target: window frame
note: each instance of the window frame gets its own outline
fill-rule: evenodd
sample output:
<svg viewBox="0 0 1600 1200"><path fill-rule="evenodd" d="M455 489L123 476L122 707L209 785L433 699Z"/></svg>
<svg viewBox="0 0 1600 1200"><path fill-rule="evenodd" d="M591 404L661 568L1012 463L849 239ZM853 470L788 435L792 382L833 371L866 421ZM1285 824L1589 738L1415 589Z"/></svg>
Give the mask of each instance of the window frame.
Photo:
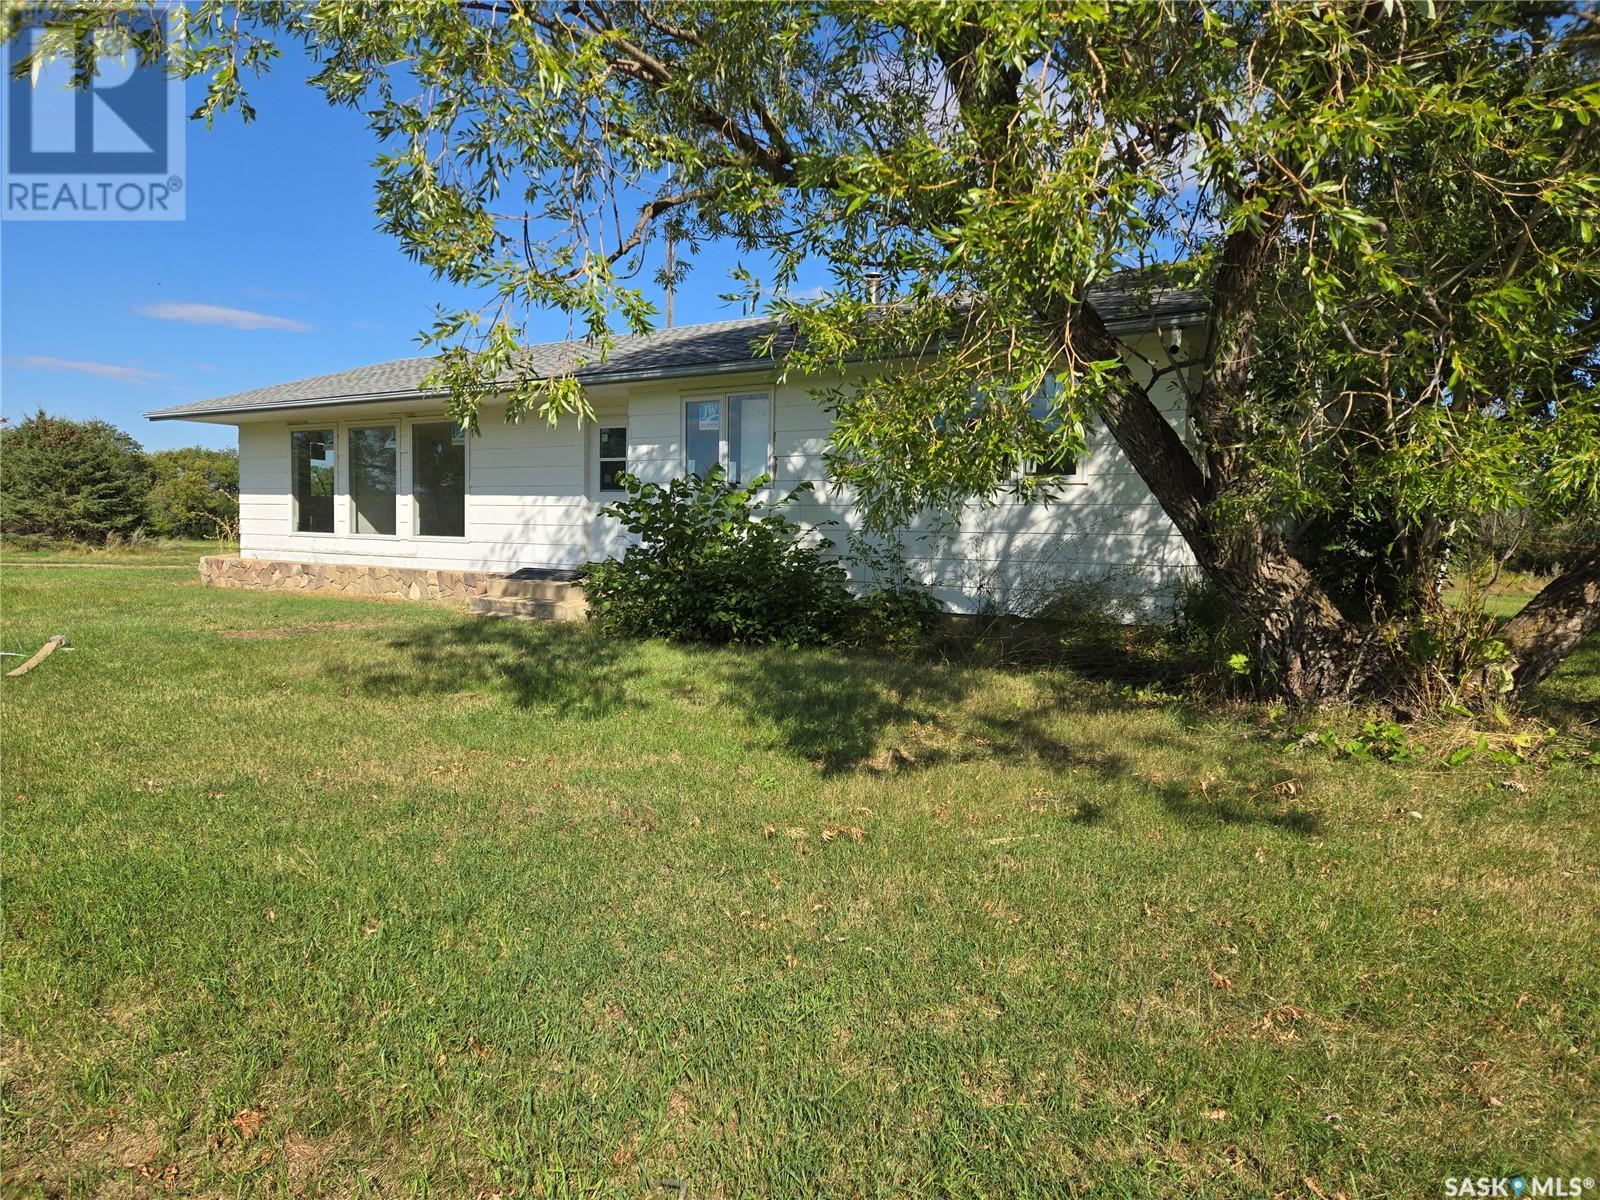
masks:
<svg viewBox="0 0 1600 1200"><path fill-rule="evenodd" d="M1087 434L1086 430L1084 453L1072 456L1072 470L1068 472L1039 470L1040 464L1038 460L1023 459L1019 465L1018 478L1024 480L1052 480L1064 483L1080 484L1088 482L1083 472L1083 460L1088 457Z"/></svg>
<svg viewBox="0 0 1600 1200"><path fill-rule="evenodd" d="M345 488L347 537L388 541L401 538L401 497L412 495L409 490L402 490L402 460L407 457L402 451L403 421L397 417L386 420L343 422L340 434L345 454ZM351 472L354 465L351 447L351 434L365 429L393 429L395 438L394 461L394 532L389 534L378 532L362 532L357 527L356 501L351 480Z"/></svg>
<svg viewBox="0 0 1600 1200"><path fill-rule="evenodd" d="M593 425L591 465L594 473L594 489L596 497L613 497L627 494L623 487L606 487L603 483L603 465L608 462L621 462L623 471L627 473L630 457L629 425L627 415L617 416L597 416ZM622 429L624 454L620 457L603 455L603 432L611 429Z"/></svg>
<svg viewBox="0 0 1600 1200"><path fill-rule="evenodd" d="M287 471L288 477L287 497L289 502L287 517L288 533L293 537L326 538L339 538L339 498L341 491L341 453L339 443L342 437L341 423L334 421L322 422L290 423L285 428L288 457ZM302 530L298 528L298 500L295 495L294 434L327 432L334 447L332 530Z"/></svg>
<svg viewBox="0 0 1600 1200"><path fill-rule="evenodd" d="M764 474L775 477L776 419L774 390L770 387L754 386L747 388L732 388L712 391L704 390L679 393L679 447L678 478L688 478L689 424L687 410L689 404L716 401L721 405L718 431L719 451L718 463L726 473L729 461L729 445L730 405L734 398L763 397L766 403L767 425L767 438L762 470L755 472L752 478ZM748 486L742 482L735 486Z"/></svg>
<svg viewBox="0 0 1600 1200"><path fill-rule="evenodd" d="M472 436L470 431L463 431L463 532L459 535L432 534L427 535L416 532L418 520L416 482L417 467L420 457L415 451L415 427L419 425L450 425L461 429L460 423L445 417L413 417L406 420L408 443L407 496L410 508L407 538L413 541L458 544L470 537L471 523L471 451Z"/></svg>
<svg viewBox="0 0 1600 1200"><path fill-rule="evenodd" d="M418 425L448 424L460 426L446 417L394 413L360 420L293 421L283 424L289 439L287 535L297 538L352 538L382 542L437 542L458 544L471 536L471 482L472 438L469 432L463 440L463 533L459 535L424 535L415 533L415 479L414 428ZM356 429L393 427L396 432L396 530L394 534L359 533L355 529L354 498L350 488L349 433ZM300 531L297 526L293 470L293 435L297 433L331 431L335 454L334 473L334 528L330 531Z"/></svg>
<svg viewBox="0 0 1600 1200"><path fill-rule="evenodd" d="M1084 464L1091 454L1090 439L1092 428L1087 418L1082 426L1084 446L1081 453L1073 455L1071 472L1039 471L1039 460L1025 458L1020 460L1016 478L1019 483L1030 481L1054 481L1058 483L1082 485L1088 481L1084 473ZM1041 424L1046 422L1041 418L1035 417Z"/></svg>

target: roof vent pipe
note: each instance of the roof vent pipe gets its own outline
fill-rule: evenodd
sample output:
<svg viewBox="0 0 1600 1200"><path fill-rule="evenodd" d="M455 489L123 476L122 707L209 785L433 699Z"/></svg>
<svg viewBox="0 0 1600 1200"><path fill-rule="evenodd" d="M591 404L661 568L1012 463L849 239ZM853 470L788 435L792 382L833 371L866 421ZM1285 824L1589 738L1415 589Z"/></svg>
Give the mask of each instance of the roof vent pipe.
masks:
<svg viewBox="0 0 1600 1200"><path fill-rule="evenodd" d="M878 270L869 270L865 275L869 304L876 306L879 302L880 287L882 279L882 273Z"/></svg>

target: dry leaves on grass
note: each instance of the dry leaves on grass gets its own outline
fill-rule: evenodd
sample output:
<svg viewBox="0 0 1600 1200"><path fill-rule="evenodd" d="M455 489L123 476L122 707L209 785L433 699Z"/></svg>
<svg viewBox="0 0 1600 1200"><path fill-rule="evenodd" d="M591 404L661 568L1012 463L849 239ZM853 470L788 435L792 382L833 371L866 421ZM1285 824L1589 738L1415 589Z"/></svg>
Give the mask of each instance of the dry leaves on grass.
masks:
<svg viewBox="0 0 1600 1200"><path fill-rule="evenodd" d="M1330 1194L1320 1186L1315 1176L1304 1176L1303 1181L1311 1194L1318 1200L1346 1200L1345 1192L1339 1191Z"/></svg>
<svg viewBox="0 0 1600 1200"><path fill-rule="evenodd" d="M1270 1036L1280 1041L1292 1041L1298 1037L1295 1026L1310 1015L1307 1011L1292 1004L1285 1003L1270 1009L1255 1021L1253 1027L1259 1034Z"/></svg>

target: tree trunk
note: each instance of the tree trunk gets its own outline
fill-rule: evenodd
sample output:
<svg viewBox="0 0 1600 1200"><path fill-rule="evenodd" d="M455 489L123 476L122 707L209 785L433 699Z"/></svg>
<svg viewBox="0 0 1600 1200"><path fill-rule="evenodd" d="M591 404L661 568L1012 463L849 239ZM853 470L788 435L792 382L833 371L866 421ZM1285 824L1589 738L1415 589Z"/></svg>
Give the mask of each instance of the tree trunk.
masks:
<svg viewBox="0 0 1600 1200"><path fill-rule="evenodd" d="M1197 554L1204 569L1253 628L1256 667L1272 692L1295 703L1308 704L1331 699L1347 699L1366 689L1386 665L1378 642L1364 636L1336 607L1305 566L1289 552L1279 536L1266 525L1256 522L1211 540L1217 548L1209 555Z"/></svg>
<svg viewBox="0 0 1600 1200"><path fill-rule="evenodd" d="M1103 397L1098 411L1113 437L1187 542L1201 567L1237 612L1254 626L1256 667L1273 692L1297 704L1348 698L1372 681L1382 664L1371 643L1345 618L1280 536L1263 518L1248 520L1226 530L1217 529L1207 515L1208 482L1184 440L1125 368L1124 386ZM1091 310L1078 314L1078 335L1098 357L1115 355L1116 342Z"/></svg>
<svg viewBox="0 0 1600 1200"><path fill-rule="evenodd" d="M1591 633L1600 628L1600 546L1588 551L1534 597L1525 608L1505 625L1500 633L1511 652L1514 691L1521 696L1546 677Z"/></svg>
<svg viewBox="0 0 1600 1200"><path fill-rule="evenodd" d="M1200 471L1176 432L1142 391L1114 396L1101 405L1101 414L1116 441L1186 540L1202 568L1236 610L1255 627L1255 664L1274 692L1298 704L1347 698L1371 682L1383 664L1374 647L1343 615L1275 530L1258 518L1221 532L1207 517L1199 485Z"/></svg>

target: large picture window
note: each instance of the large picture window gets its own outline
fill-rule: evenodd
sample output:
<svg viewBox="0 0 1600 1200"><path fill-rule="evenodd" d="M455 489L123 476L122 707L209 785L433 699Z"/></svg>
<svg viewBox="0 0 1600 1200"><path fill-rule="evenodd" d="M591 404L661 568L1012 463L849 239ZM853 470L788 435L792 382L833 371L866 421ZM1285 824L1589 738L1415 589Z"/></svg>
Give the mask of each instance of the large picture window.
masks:
<svg viewBox="0 0 1600 1200"><path fill-rule="evenodd" d="M350 428L348 438L352 532L359 534L392 535L396 533L396 503L398 479L398 442L396 426Z"/></svg>
<svg viewBox="0 0 1600 1200"><path fill-rule="evenodd" d="M737 484L747 483L770 470L771 433L771 401L767 392L735 394L720 398L688 400L685 409L685 433L686 475L703 475L714 465L722 465L730 482Z"/></svg>
<svg viewBox="0 0 1600 1200"><path fill-rule="evenodd" d="M466 481L466 433L461 427L449 422L415 424L412 428L413 458L412 484L414 533L419 536L464 537L466 532L465 511Z"/></svg>
<svg viewBox="0 0 1600 1200"><path fill-rule="evenodd" d="M334 532L335 478L335 431L330 430L297 430L291 432L291 461L294 531L306 533L330 533Z"/></svg>

